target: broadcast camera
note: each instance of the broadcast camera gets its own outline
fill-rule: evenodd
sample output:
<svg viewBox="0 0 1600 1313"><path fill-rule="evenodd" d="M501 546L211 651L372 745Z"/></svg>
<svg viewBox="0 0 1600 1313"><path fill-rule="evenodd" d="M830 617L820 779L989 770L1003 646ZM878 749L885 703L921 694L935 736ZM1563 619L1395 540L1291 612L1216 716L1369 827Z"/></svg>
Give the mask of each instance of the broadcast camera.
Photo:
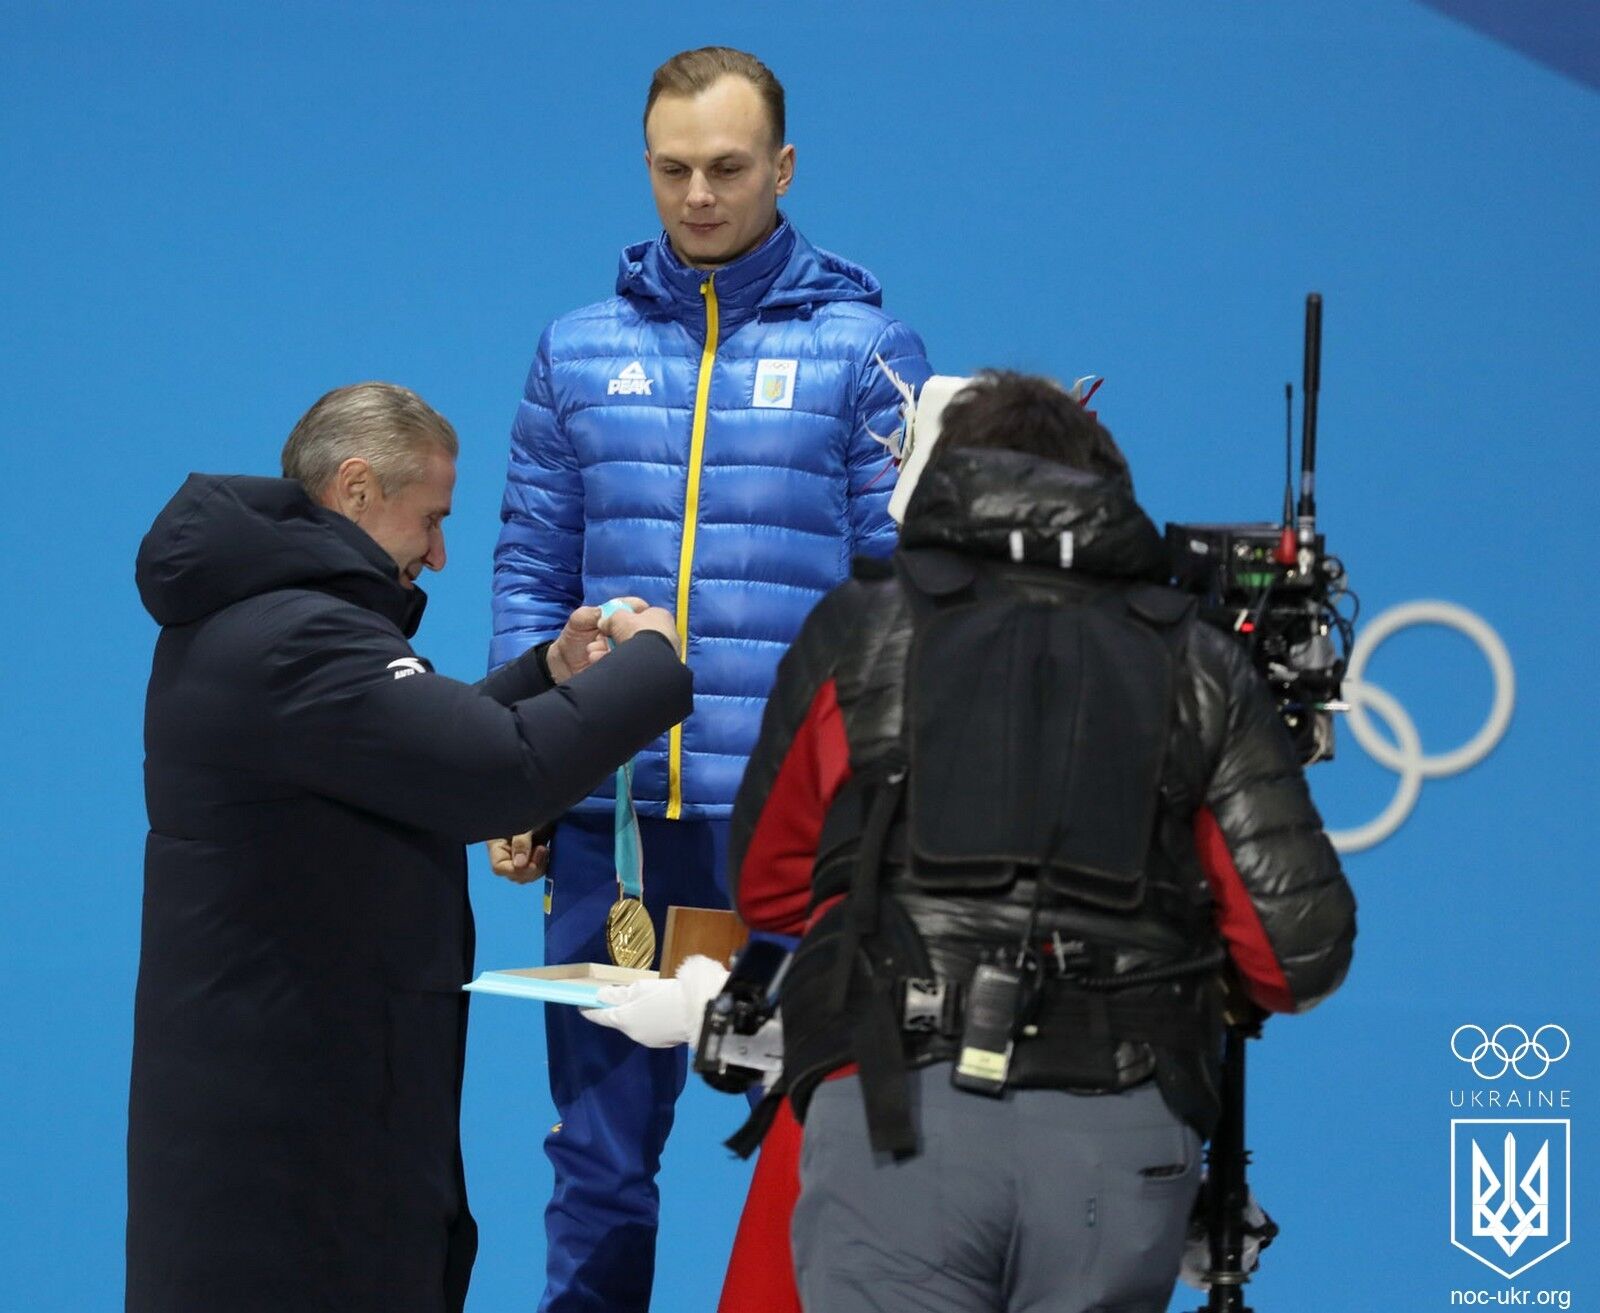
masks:
<svg viewBox="0 0 1600 1313"><path fill-rule="evenodd" d="M1318 293L1307 296L1302 404L1302 455L1299 503L1294 505L1292 469L1292 385L1286 384L1285 484L1282 523L1212 524L1167 524L1166 534L1175 585L1202 597L1201 618L1241 638L1272 689L1283 720L1305 765L1332 758L1334 754L1333 713L1347 709L1339 695L1360 603L1348 588L1342 561L1327 552L1323 536L1316 530L1315 493L1316 419L1319 386L1322 300ZM1348 617L1337 608L1345 596L1354 604Z"/></svg>
<svg viewBox="0 0 1600 1313"><path fill-rule="evenodd" d="M1348 708L1339 698L1360 606L1339 559L1329 553L1316 525L1315 494L1316 422L1320 375L1322 297L1312 292L1306 299L1302 401L1302 457L1298 505L1294 501L1292 469L1292 385L1286 384L1285 489L1281 524L1168 524L1166 533L1175 584L1202 597L1201 617L1240 638L1273 691L1280 715L1305 765L1333 758L1333 714ZM1245 1138L1245 1042L1260 1036L1262 1015L1247 1002L1230 1003L1222 1064L1223 1113L1207 1152L1207 1174L1192 1233L1209 1244L1209 1266L1203 1275L1210 1297L1199 1313L1250 1313L1242 1292L1254 1263L1245 1256L1269 1244L1279 1228L1254 1205L1246 1176L1250 1157ZM1337 606L1347 596L1353 605L1347 616Z"/></svg>

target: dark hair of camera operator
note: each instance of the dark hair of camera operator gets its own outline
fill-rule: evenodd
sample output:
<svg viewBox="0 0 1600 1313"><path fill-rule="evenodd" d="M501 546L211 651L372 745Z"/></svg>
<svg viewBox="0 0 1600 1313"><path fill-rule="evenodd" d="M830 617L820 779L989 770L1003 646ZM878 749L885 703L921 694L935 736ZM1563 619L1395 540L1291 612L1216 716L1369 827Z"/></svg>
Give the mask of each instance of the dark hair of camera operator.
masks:
<svg viewBox="0 0 1600 1313"><path fill-rule="evenodd" d="M941 438L909 503L894 563L865 563L814 610L782 665L734 811L730 860L737 908L753 928L805 936L782 984L786 1086L805 1128L806 1168L793 1231L802 1302L832 1311L927 1308L933 1280L955 1308L1166 1309L1199 1176L1199 1146L1217 1118L1221 1026L1218 970L1226 954L1250 998L1269 1011L1303 1011L1337 988L1350 963L1355 905L1270 695L1236 640L1194 619L1192 598L1172 588L1162 536L1134 499L1127 463L1106 430L1050 380L996 371L983 374L944 410ZM974 1037L985 1015L1015 1018L1000 1036ZM940 1198L939 1226L904 1199ZM874 1234L853 1244L864 1218Z"/></svg>
<svg viewBox="0 0 1600 1313"><path fill-rule="evenodd" d="M1130 476L1126 460L1109 433L1053 380L1010 371L985 370L951 400L942 414L939 443L931 459L937 460L941 453L971 447L999 447L1063 463L1103 477L1126 480Z"/></svg>

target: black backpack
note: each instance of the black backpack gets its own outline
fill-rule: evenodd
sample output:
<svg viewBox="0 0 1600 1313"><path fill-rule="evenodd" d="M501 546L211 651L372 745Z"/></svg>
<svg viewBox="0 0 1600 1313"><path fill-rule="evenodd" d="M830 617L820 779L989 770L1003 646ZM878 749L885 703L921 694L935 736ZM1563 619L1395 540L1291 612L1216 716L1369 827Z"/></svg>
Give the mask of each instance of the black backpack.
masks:
<svg viewBox="0 0 1600 1313"><path fill-rule="evenodd" d="M898 1154L914 1152L902 1043L900 991L905 980L932 976L927 949L903 906L880 890L886 840L904 816L894 844L910 884L922 892L976 893L1007 888L1025 870L1056 895L1102 912L1131 913L1141 906L1172 720L1176 672L1194 609L1189 596L1157 585L1100 580L1039 566L1014 566L937 549L898 552L894 567L912 610L913 638L906 665L901 747L852 777L829 811L813 889L813 908L842 893L809 930L783 981L784 1087L802 1120L817 1082L847 1062L859 1063L874 1148ZM758 1118L729 1144L754 1147ZM1138 1010L1126 1010L1131 1028L1152 1030Z"/></svg>

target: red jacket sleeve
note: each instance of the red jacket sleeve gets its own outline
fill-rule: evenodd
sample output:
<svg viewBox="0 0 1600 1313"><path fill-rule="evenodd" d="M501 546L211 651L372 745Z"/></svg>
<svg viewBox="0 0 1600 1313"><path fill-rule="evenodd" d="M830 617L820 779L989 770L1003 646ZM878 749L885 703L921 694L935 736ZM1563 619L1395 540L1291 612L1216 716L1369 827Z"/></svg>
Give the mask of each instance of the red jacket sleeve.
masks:
<svg viewBox="0 0 1600 1313"><path fill-rule="evenodd" d="M745 849L737 884L739 914L753 928L798 935L804 929L818 841L826 814L840 786L849 778L848 744L832 678L819 687L783 758Z"/></svg>
<svg viewBox="0 0 1600 1313"><path fill-rule="evenodd" d="M1211 654L1207 666L1215 682L1208 699L1222 711L1219 749L1202 804L1194 816L1194 841L1213 896L1215 921L1248 994L1260 1007L1279 1012L1304 1011L1335 990L1348 969L1355 932L1355 902L1310 796L1303 770L1267 690L1241 648L1208 631L1197 631L1192 642L1205 643Z"/></svg>
<svg viewBox="0 0 1600 1313"><path fill-rule="evenodd" d="M1215 816L1209 808L1202 808L1196 815L1194 828L1196 849L1214 899L1215 923L1249 997L1259 1006L1271 1012L1295 1011L1295 1002L1262 921L1243 882Z"/></svg>
<svg viewBox="0 0 1600 1313"><path fill-rule="evenodd" d="M813 867L824 819L841 786L850 776L849 747L833 675L850 629L854 584L847 583L824 598L810 615L779 667L757 742L735 801L730 836L730 886L735 907L749 926L772 932L799 935L805 927Z"/></svg>

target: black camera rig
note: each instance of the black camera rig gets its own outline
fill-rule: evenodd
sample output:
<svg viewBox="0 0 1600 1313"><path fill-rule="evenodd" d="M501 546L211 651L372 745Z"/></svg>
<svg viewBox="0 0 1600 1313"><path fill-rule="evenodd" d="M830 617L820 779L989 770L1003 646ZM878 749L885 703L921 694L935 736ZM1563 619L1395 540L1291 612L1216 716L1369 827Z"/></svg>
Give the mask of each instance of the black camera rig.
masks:
<svg viewBox="0 0 1600 1313"><path fill-rule="evenodd" d="M1322 297L1314 292L1306 296L1299 497L1296 504L1292 468L1292 384L1286 384L1285 485L1281 523L1168 524L1166 533L1175 584L1201 596L1201 618L1239 637L1272 690L1281 717L1304 765L1331 759L1334 754L1333 714L1348 709L1340 696L1360 606L1339 558L1329 553L1316 525L1315 484L1317 405L1320 383ZM1270 1218L1252 1227L1247 1172L1250 1157L1245 1138L1245 1042L1260 1036L1263 1014L1232 989L1223 1052L1222 1113L1207 1152L1207 1179L1196 1209L1210 1243L1209 1300L1197 1313L1252 1313L1244 1301L1246 1238L1253 1236L1263 1249L1279 1230ZM1340 605L1347 597L1351 605L1347 615Z"/></svg>
<svg viewBox="0 0 1600 1313"><path fill-rule="evenodd" d="M1281 523L1167 524L1166 534L1175 584L1200 596L1202 618L1240 637L1272 689L1283 720L1305 765L1329 759L1334 755L1333 713L1346 709L1339 696L1359 603L1349 588L1340 558L1327 552L1324 537L1316 528L1315 487L1316 431L1320 367L1322 298L1313 292L1306 299L1301 468L1298 506L1294 501L1292 466L1292 385L1286 383L1285 484ZM1348 616L1339 606L1346 597L1353 605Z"/></svg>

